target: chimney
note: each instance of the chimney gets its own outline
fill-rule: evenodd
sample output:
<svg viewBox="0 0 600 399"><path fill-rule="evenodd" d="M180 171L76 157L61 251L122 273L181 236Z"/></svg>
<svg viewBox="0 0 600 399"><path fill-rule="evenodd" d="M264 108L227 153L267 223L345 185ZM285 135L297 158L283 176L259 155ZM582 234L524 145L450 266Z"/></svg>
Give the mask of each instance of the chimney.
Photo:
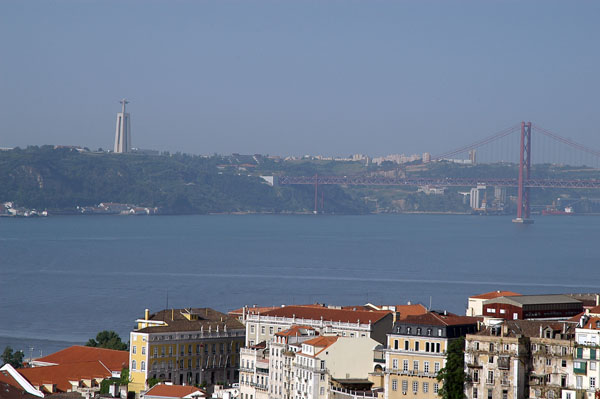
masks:
<svg viewBox="0 0 600 399"><path fill-rule="evenodd" d="M145 314L144 318L145 320L149 320L149 309L145 309Z"/></svg>
<svg viewBox="0 0 600 399"><path fill-rule="evenodd" d="M539 337L542 338L543 338L543 329L542 325L540 325L539 332Z"/></svg>
<svg viewBox="0 0 600 399"><path fill-rule="evenodd" d="M595 300L596 306L600 306L600 294L596 294L595 296Z"/></svg>
<svg viewBox="0 0 600 399"><path fill-rule="evenodd" d="M172 309L171 318L172 321L174 321L174 309Z"/></svg>

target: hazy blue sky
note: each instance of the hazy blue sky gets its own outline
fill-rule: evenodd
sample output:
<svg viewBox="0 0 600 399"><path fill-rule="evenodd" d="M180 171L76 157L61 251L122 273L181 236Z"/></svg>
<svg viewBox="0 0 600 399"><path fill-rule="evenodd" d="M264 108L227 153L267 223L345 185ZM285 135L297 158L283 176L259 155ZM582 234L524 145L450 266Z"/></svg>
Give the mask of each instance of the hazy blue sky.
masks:
<svg viewBox="0 0 600 399"><path fill-rule="evenodd" d="M360 152L374 155L391 153L438 152L468 143L526 119L581 142L600 148L600 1L502 1L262 1L3 1L0 5L0 147L51 144L68 144L112 148L118 100L125 96L131 100L132 140L136 147L196 153L347 154Z"/></svg>

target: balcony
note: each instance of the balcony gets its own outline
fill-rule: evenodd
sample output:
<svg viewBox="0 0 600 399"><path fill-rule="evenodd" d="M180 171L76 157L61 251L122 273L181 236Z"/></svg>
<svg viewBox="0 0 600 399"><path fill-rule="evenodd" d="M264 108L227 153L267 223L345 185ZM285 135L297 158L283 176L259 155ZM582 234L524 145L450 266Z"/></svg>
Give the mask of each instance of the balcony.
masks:
<svg viewBox="0 0 600 399"><path fill-rule="evenodd" d="M510 358L506 356L502 356L498 358L498 367L499 369L508 370L510 369Z"/></svg>
<svg viewBox="0 0 600 399"><path fill-rule="evenodd" d="M574 364L573 370L575 374L586 374L587 370L587 363L585 362L579 362L579 367L576 367ZM574 363L577 364L577 362Z"/></svg>

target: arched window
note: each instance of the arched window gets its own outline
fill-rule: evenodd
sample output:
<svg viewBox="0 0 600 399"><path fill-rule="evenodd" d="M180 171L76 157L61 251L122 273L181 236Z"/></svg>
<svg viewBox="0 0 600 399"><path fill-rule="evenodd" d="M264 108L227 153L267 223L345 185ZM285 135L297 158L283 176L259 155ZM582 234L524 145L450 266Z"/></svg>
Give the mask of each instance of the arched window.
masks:
<svg viewBox="0 0 600 399"><path fill-rule="evenodd" d="M136 360L132 360L132 362L131 366L132 370L136 370Z"/></svg>
<svg viewBox="0 0 600 399"><path fill-rule="evenodd" d="M145 361L141 361L141 371L145 371L145 365L146 367Z"/></svg>

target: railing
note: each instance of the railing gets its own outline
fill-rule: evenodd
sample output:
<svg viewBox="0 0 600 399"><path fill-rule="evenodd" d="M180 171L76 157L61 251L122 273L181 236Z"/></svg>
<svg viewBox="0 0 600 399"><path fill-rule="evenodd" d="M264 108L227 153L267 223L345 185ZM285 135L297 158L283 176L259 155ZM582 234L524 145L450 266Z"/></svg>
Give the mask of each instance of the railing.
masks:
<svg viewBox="0 0 600 399"><path fill-rule="evenodd" d="M358 391L348 390L343 388L331 387L330 390L334 393L354 397L352 398L367 397L377 397L379 392L375 391Z"/></svg>
<svg viewBox="0 0 600 399"><path fill-rule="evenodd" d="M359 322L355 323L335 321L321 320L298 318L294 318L278 316L269 316L253 314L248 315L247 322L257 322L261 321L266 322L275 322L288 323L318 327L333 327L351 329L364 329L370 332L371 326L371 322L367 323L361 323Z"/></svg>

